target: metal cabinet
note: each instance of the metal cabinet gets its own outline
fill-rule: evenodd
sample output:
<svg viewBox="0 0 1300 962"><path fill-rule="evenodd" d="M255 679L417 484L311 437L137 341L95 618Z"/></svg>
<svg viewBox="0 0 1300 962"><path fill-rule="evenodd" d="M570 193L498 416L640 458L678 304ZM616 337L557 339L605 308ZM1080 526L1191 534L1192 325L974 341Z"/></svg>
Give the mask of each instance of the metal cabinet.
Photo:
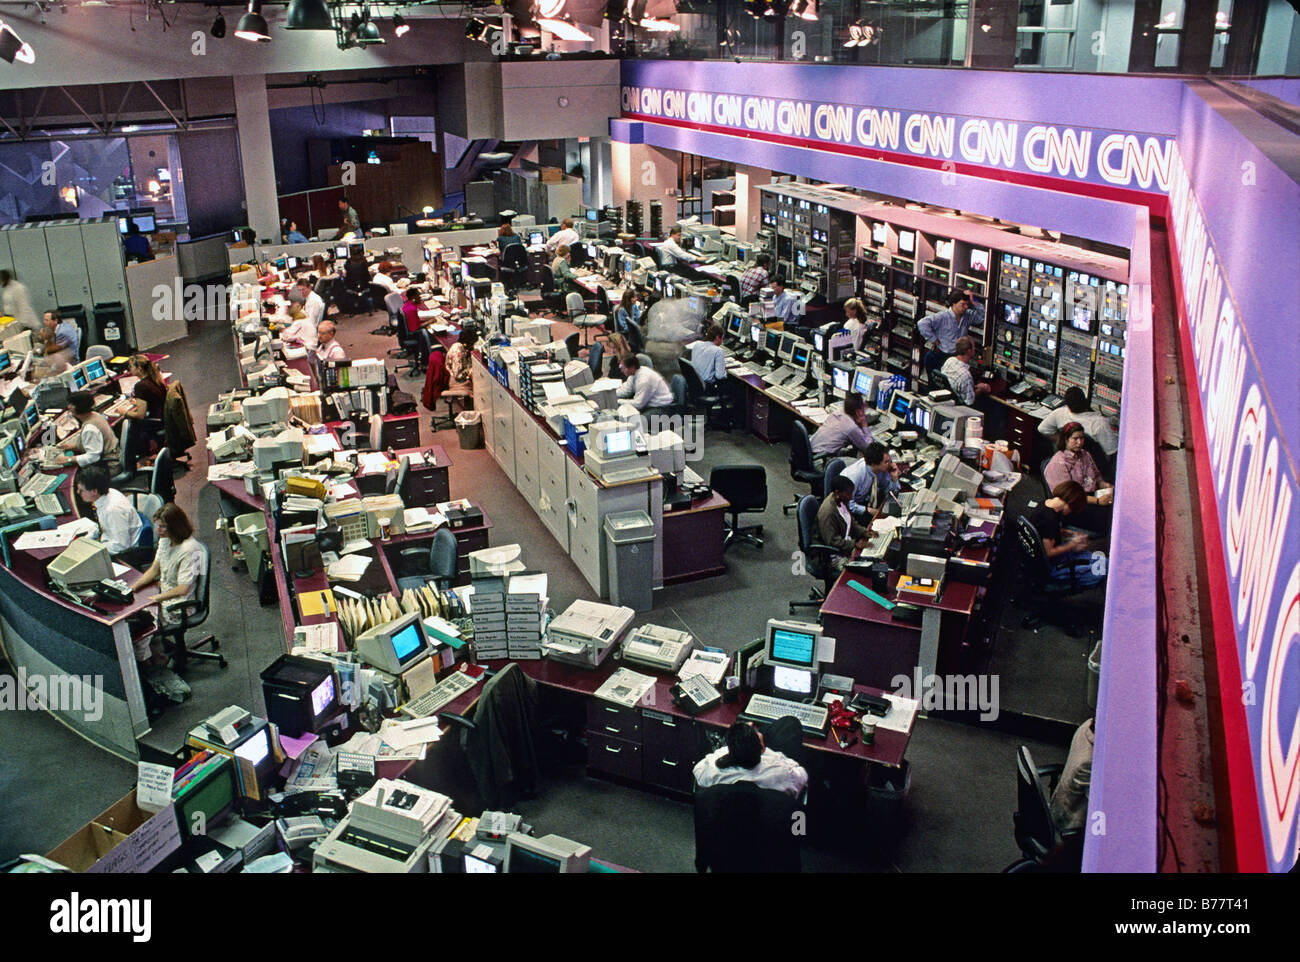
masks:
<svg viewBox="0 0 1300 962"><path fill-rule="evenodd" d="M493 455L513 485L515 481L515 449L513 441L514 430L513 411L516 406L505 387L494 381L492 391L494 445Z"/></svg>
<svg viewBox="0 0 1300 962"><path fill-rule="evenodd" d="M124 252L119 236L116 218L82 224L82 241L92 303L119 302L129 306L129 297L126 285Z"/></svg>
<svg viewBox="0 0 1300 962"><path fill-rule="evenodd" d="M30 302L38 317L45 311L57 306L56 294L44 231L40 224L14 225L7 230L12 258L13 270L17 280L24 284L27 289Z"/></svg>
<svg viewBox="0 0 1300 962"><path fill-rule="evenodd" d="M480 414L485 447L490 453L494 453L494 442L495 428L493 416L493 385L496 383L481 360L476 358L473 364L473 390L475 410Z"/></svg>
<svg viewBox="0 0 1300 962"><path fill-rule="evenodd" d="M45 236L54 289L58 306L82 305L88 313L93 303L80 223L63 224L46 228Z"/></svg>
<svg viewBox="0 0 1300 962"><path fill-rule="evenodd" d="M569 528L567 520L568 475L566 466L569 460L566 450L547 434L538 431L538 471L541 488L536 506L540 518L565 553L570 552Z"/></svg>
<svg viewBox="0 0 1300 962"><path fill-rule="evenodd" d="M536 423L528 412L520 406L514 406L515 486L529 505L536 509L540 491L537 450L539 429Z"/></svg>

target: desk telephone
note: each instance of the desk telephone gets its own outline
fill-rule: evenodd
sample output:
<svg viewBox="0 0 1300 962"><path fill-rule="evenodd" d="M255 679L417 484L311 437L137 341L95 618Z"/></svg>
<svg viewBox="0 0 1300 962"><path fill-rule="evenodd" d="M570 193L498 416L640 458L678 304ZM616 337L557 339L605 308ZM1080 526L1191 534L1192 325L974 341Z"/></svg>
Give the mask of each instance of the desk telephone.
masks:
<svg viewBox="0 0 1300 962"><path fill-rule="evenodd" d="M691 715L699 714L721 703L722 697L718 690L701 675L691 675L671 687L670 694L675 704Z"/></svg>

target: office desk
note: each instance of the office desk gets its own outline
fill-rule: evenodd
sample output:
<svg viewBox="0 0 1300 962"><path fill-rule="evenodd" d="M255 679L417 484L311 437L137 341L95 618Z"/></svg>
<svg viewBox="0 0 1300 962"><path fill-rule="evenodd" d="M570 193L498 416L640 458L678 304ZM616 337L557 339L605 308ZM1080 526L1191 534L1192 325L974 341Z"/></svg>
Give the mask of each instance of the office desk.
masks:
<svg viewBox="0 0 1300 962"><path fill-rule="evenodd" d="M797 410L793 405L765 393L766 386L760 376L728 370L728 375L736 390L743 392L745 423L751 433L768 443L787 440L790 435L792 425L796 419L803 421L810 435L820 426Z"/></svg>
<svg viewBox="0 0 1300 962"><path fill-rule="evenodd" d="M725 534L725 512L731 503L714 491L708 498L693 502L691 506L663 512L664 565L663 580L665 586L722 574L726 569L723 545Z"/></svg>
<svg viewBox="0 0 1300 962"><path fill-rule="evenodd" d="M408 507L423 506L450 501L449 469L452 465L452 460L441 445L433 445L426 449L415 447L399 447L394 452L399 463L403 456L418 455L427 450L432 452L434 463L411 464L408 474L409 497L404 501ZM363 496L384 494L388 472L361 471L352 479ZM418 415L410 415L416 419L418 431Z"/></svg>

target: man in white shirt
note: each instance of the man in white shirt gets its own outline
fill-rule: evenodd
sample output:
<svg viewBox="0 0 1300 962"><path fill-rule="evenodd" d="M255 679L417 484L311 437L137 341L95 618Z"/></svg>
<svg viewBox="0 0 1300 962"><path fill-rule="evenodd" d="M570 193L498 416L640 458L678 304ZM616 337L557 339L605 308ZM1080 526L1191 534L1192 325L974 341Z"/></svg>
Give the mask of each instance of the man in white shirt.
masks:
<svg viewBox="0 0 1300 962"><path fill-rule="evenodd" d="M291 316L293 315L295 306L302 311L301 315L294 318L292 322L279 333L282 341L297 341L309 349L314 349L318 342L317 327L305 313L305 300L301 291L296 289L288 294Z"/></svg>
<svg viewBox="0 0 1300 962"><path fill-rule="evenodd" d="M671 255L676 263L694 263L698 258L684 249L680 245L682 237L682 230L679 226L675 226L670 229L668 238L659 245L658 249L661 253ZM663 258L659 259L663 264Z"/></svg>
<svg viewBox="0 0 1300 962"><path fill-rule="evenodd" d="M987 395L990 391L990 386L986 383L974 383L969 366L974 354L974 343L969 337L962 336L956 340L953 355L945 360L940 370L948 382L955 396L965 405L974 405L977 395Z"/></svg>
<svg viewBox="0 0 1300 962"><path fill-rule="evenodd" d="M110 487L107 468L99 464L93 464L78 470L75 483L77 496L94 507L96 520L99 528L99 539L114 556L137 545L143 526L141 517L123 493Z"/></svg>
<svg viewBox="0 0 1300 962"><path fill-rule="evenodd" d="M1107 455L1113 458L1118 448L1118 436L1105 415L1090 410L1086 397L1079 387L1070 387L1063 396L1065 404L1044 417L1038 427L1038 433L1053 439L1068 422L1075 421L1082 426L1086 435L1096 441Z"/></svg>
<svg viewBox="0 0 1300 962"><path fill-rule="evenodd" d="M639 412L645 413L652 408L667 408L673 404L673 397L670 387L663 377L655 370L643 366L635 354L626 354L619 361L626 379L616 392L618 399L630 399Z"/></svg>
<svg viewBox="0 0 1300 962"><path fill-rule="evenodd" d="M551 236L546 244L547 251L553 254L562 244L571 247L578 243L580 236L574 228L574 219L565 217L561 222L561 229Z"/></svg>
<svg viewBox="0 0 1300 962"><path fill-rule="evenodd" d="M692 771L699 789L740 782L752 782L762 788L778 791L795 798L800 796L808 782L807 771L784 752L766 746L768 742L797 752L802 742L802 733L798 721L789 715L772 723L766 730L766 739L751 722L735 722L727 731L725 747L715 750L697 763Z"/></svg>
<svg viewBox="0 0 1300 962"><path fill-rule="evenodd" d="M706 388L726 382L726 371L725 356L721 347L724 335L722 328L715 324L709 326L701 340L696 341L692 348L691 363Z"/></svg>
<svg viewBox="0 0 1300 962"><path fill-rule="evenodd" d="M114 459L118 449L118 440L105 418L93 409L94 399L91 393L78 391L70 396L68 410L81 426L79 432L59 445L64 452L63 464L74 463L83 468L93 464Z"/></svg>
<svg viewBox="0 0 1300 962"><path fill-rule="evenodd" d="M336 327L333 321L324 321L317 329L318 344L314 350L319 362L338 361L346 360L346 355L342 347L335 338Z"/></svg>
<svg viewBox="0 0 1300 962"><path fill-rule="evenodd" d="M324 300L315 291L312 282L305 279L298 282L298 288L304 298L304 311L313 328L318 329L325 315L326 307Z"/></svg>

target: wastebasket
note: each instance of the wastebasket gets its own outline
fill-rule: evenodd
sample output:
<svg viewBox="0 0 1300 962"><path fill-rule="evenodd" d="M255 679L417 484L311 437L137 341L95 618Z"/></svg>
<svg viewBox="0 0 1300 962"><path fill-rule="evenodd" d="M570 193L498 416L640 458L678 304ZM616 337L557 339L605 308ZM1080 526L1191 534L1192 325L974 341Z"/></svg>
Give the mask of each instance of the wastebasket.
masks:
<svg viewBox="0 0 1300 962"><path fill-rule="evenodd" d="M457 415L455 422L460 449L481 449L484 445L481 411L474 410L467 410Z"/></svg>
<svg viewBox="0 0 1300 962"><path fill-rule="evenodd" d="M1102 641L1098 640L1088 658L1087 663L1087 704L1095 710L1097 704L1099 689L1099 684L1101 665L1101 653Z"/></svg>
<svg viewBox="0 0 1300 962"><path fill-rule="evenodd" d="M234 520L234 527L247 568L251 580L256 581L262 555L268 551L268 541L266 519L262 511L237 515Z"/></svg>
<svg viewBox="0 0 1300 962"><path fill-rule="evenodd" d="M905 800L910 790L911 775L909 762L904 760L899 768L873 765L868 780L867 810L865 822L874 843L878 848L891 849L901 836L904 825Z"/></svg>
<svg viewBox="0 0 1300 962"><path fill-rule="evenodd" d="M652 602L654 524L644 511L613 512L606 516L604 523L610 602L616 606L625 606L637 611L651 610Z"/></svg>

